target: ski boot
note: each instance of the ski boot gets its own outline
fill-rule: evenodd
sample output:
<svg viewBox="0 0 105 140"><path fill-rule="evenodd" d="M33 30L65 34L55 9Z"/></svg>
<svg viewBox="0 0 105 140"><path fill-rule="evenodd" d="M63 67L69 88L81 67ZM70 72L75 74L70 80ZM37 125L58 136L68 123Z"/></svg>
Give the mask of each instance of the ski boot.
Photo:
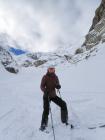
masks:
<svg viewBox="0 0 105 140"><path fill-rule="evenodd" d="M40 130L43 131L46 129L46 125L44 123L42 126L41 124Z"/></svg>

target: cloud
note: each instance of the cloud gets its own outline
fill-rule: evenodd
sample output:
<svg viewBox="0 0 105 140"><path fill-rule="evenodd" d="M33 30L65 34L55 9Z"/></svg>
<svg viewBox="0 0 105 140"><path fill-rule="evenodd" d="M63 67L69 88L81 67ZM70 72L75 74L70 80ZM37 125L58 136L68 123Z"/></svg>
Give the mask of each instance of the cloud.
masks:
<svg viewBox="0 0 105 140"><path fill-rule="evenodd" d="M36 0L20 0L16 1L12 0L0 0L0 32L5 32L12 36L13 39L17 40L20 45L25 49L28 49L32 51L52 51L54 50L61 45L66 45L76 41L76 39L86 34L88 30L91 23L91 20L94 15L94 12L97 6L99 5L100 1L98 0L92 0L94 1L88 0Z"/></svg>

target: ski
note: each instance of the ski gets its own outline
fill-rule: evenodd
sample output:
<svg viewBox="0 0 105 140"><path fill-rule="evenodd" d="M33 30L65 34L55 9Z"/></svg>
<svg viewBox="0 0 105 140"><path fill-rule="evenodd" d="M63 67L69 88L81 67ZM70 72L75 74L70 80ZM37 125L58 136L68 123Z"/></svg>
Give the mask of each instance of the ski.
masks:
<svg viewBox="0 0 105 140"><path fill-rule="evenodd" d="M93 129L101 128L105 128L105 127L104 123L103 125L93 126L89 126L85 128L92 130ZM79 128L81 129L83 127L78 127L74 126L70 129L72 130L73 129L78 129L76 128L80 129Z"/></svg>
<svg viewBox="0 0 105 140"><path fill-rule="evenodd" d="M83 126L83 129L85 127L86 128L91 130L91 129L104 128L105 128L105 124L96 124L98 125L88 126ZM74 125L70 123L67 124L70 126L71 130L76 129L81 129L82 127L82 125Z"/></svg>
<svg viewBox="0 0 105 140"><path fill-rule="evenodd" d="M105 124L102 125L90 127L87 128L89 129L94 129L101 128L105 128Z"/></svg>

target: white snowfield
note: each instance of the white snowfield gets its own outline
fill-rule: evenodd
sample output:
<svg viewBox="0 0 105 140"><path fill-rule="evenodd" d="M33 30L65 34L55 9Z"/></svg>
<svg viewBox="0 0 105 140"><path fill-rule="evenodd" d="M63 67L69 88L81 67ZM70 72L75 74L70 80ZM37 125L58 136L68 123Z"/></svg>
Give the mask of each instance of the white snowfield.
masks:
<svg viewBox="0 0 105 140"><path fill-rule="evenodd" d="M97 55L87 60L83 60L83 61L75 65L66 64L64 65L59 65L56 69L56 73L58 76L62 87L61 91L62 97L67 103L68 108L69 112L69 120L75 125L79 126L71 131L69 126L67 127L61 123L60 118L60 109L55 104L51 103L52 112L53 114L54 123L56 139L57 140L105 140L105 128L98 128L91 130L87 129L87 127L97 126L101 124L105 124L105 49L103 46L97 54ZM27 68L21 69L20 73L16 75L9 73L0 65L0 140L53 140L53 135L51 128L51 120L49 114L49 123L48 127L51 132L48 134L39 131L43 106L42 100L43 94L40 89L40 84L42 76L46 73L46 68Z"/></svg>

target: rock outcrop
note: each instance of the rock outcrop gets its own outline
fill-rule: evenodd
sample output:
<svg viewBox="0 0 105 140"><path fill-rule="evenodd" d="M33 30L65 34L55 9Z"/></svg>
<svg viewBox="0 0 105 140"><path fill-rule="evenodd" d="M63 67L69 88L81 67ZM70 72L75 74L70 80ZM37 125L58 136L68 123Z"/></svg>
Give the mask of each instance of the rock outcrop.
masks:
<svg viewBox="0 0 105 140"><path fill-rule="evenodd" d="M100 43L101 41L102 43L105 42L105 0L102 0L102 1L99 7L96 9L95 16L93 19L92 26L91 26L89 31L85 38L85 42L83 44L81 48L77 49L75 53L78 54L78 53L82 53L85 51L83 51L85 47L85 50L89 50Z"/></svg>
<svg viewBox="0 0 105 140"><path fill-rule="evenodd" d="M16 62L11 55L7 50L0 46L0 60L3 65L7 71L8 71L12 73L18 73L19 71L18 66Z"/></svg>

